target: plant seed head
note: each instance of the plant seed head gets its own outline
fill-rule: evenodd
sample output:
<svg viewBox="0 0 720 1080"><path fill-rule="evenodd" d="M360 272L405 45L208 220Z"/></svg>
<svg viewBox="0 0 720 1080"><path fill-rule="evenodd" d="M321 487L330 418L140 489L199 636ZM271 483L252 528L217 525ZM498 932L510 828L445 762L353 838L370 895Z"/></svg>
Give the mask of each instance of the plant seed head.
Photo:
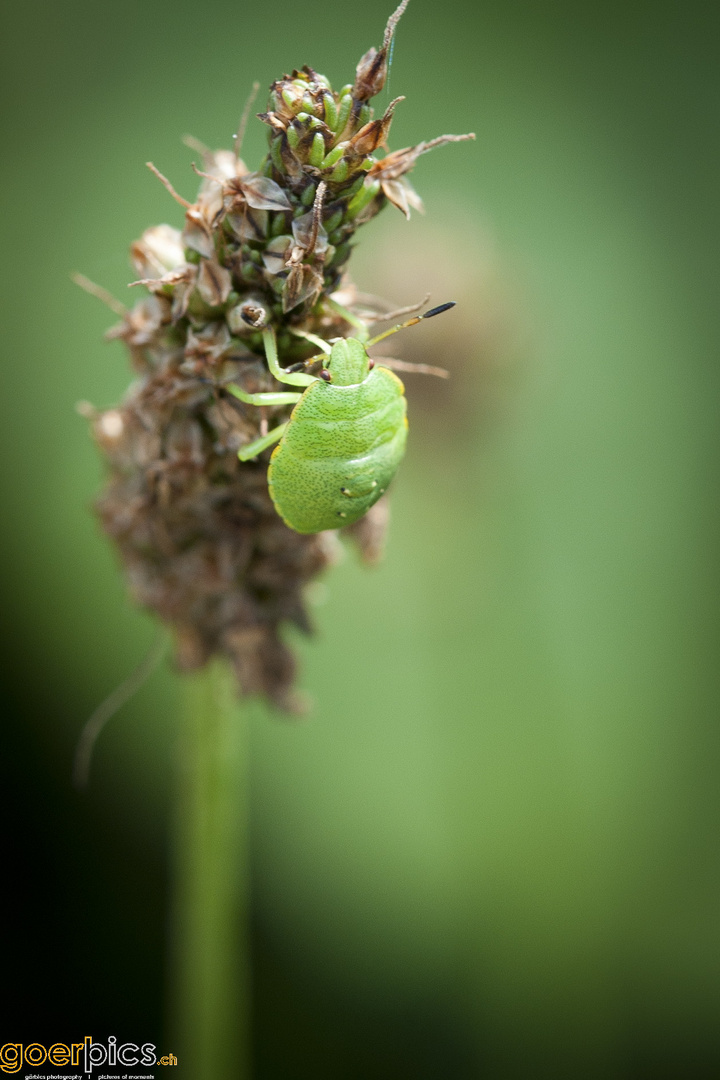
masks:
<svg viewBox="0 0 720 1080"><path fill-rule="evenodd" d="M304 601L305 586L337 558L334 534L301 535L290 530L277 515L268 492L265 461L239 462L237 450L287 419L290 406L254 407L224 391L229 381L253 394L279 389L264 359L263 330L273 327L281 366L309 371L320 343L356 335L357 299L345 270L356 230L390 201L406 215L423 204L405 177L421 154L440 144L471 136L447 136L390 153L386 147L397 97L376 120L369 102L385 85L393 33L408 1L404 0L388 21L380 49L370 49L358 63L354 82L334 91L326 78L307 65L272 83L267 111L258 115L268 129L268 153L254 172L237 156L252 98L239 125L236 149L211 150L190 137L185 140L202 162L198 194L191 204L153 165L149 166L184 212L182 229L165 223L148 229L131 247L131 262L147 294L129 309L79 275L76 281L109 305L121 319L105 336L125 341L138 376L119 407L102 412L82 406L108 467L108 483L96 503L100 521L120 552L132 597L173 627L178 667L191 670L218 654L232 660L243 693L261 693L284 710L295 710L294 659L282 637L287 622L308 633L311 627ZM387 513L385 499L347 530L368 562L380 557ZM327 381L331 373L319 367L316 374Z"/></svg>

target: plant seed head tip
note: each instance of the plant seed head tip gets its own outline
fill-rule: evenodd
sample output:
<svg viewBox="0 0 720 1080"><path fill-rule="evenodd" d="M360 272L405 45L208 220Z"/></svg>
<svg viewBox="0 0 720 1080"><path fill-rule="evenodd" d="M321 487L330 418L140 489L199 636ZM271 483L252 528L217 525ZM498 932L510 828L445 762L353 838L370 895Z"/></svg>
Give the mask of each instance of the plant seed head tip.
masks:
<svg viewBox="0 0 720 1080"><path fill-rule="evenodd" d="M403 0L387 21L381 48L378 50L373 47L362 57L356 68L356 78L352 91L353 98L357 101L364 102L377 95L384 87L388 72L388 58L391 44L397 24L407 6L409 0Z"/></svg>

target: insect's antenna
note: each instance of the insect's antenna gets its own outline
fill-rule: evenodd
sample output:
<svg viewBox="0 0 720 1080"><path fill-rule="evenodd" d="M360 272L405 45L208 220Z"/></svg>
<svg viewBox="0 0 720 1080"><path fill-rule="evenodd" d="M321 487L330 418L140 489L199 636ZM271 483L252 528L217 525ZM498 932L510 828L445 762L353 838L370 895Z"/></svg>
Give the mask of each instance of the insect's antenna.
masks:
<svg viewBox="0 0 720 1080"><path fill-rule="evenodd" d="M94 711L83 728L76 748L73 767L73 782L77 789L84 789L87 785L94 746L105 725L134 694L138 691L160 663L166 652L169 640L165 631L160 631L147 654L130 674Z"/></svg>
<svg viewBox="0 0 720 1080"><path fill-rule="evenodd" d="M234 136L234 150L236 162L238 162L251 109L260 87L260 83L255 81L244 107L239 124L237 132Z"/></svg>
<svg viewBox="0 0 720 1080"><path fill-rule="evenodd" d="M395 326L375 337L366 343L366 348L371 346L405 328L415 325L421 321L435 316L446 311L455 306L455 302L447 302L432 309L419 316L416 316L400 324Z"/></svg>
<svg viewBox="0 0 720 1080"><path fill-rule="evenodd" d="M152 162L146 162L146 165L161 182L166 188L174 199L182 206L186 209L190 209L193 205L178 194L171 183L156 167Z"/></svg>

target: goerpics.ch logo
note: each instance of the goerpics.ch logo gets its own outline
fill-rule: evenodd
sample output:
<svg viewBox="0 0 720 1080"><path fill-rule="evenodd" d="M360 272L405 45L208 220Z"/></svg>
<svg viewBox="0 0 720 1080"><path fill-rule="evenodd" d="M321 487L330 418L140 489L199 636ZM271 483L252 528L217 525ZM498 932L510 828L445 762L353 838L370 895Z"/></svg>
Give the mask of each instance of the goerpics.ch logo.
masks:
<svg viewBox="0 0 720 1080"><path fill-rule="evenodd" d="M118 1043L116 1036L110 1036L105 1043L93 1040L93 1036L86 1036L82 1042L56 1042L49 1046L36 1042L28 1044L9 1042L0 1047L0 1071L5 1074L17 1073L26 1065L34 1069L46 1064L56 1068L74 1068L82 1070L83 1074L91 1076L96 1069L103 1066L124 1068L177 1065L177 1059L172 1053L158 1057L156 1045L151 1043L137 1044L133 1042Z"/></svg>

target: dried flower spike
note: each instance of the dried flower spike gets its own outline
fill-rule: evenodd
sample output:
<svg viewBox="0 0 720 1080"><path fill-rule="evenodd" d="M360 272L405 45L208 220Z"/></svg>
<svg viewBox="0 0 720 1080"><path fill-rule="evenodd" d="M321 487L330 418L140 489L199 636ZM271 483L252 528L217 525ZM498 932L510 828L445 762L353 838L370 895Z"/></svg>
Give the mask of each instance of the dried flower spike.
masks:
<svg viewBox="0 0 720 1080"><path fill-rule="evenodd" d="M283 393L264 356L269 341L276 351L275 373L291 383L293 367L305 381L333 379L333 367L314 354L335 338L367 341L367 326L385 316L359 307L345 270L355 232L389 201L407 215L422 204L406 177L420 155L443 143L475 136L446 136L390 153L386 145L398 97L376 120L369 102L385 85L392 35L408 1L403 0L388 22L380 49L370 49L359 62L354 82L335 92L325 77L306 66L272 83L267 110L258 116L268 127L268 153L254 172L238 157L251 104L246 107L233 150L211 151L190 137L185 140L202 159L200 188L194 203L183 198L151 162L150 167L185 212L182 230L166 224L149 228L131 247L131 260L146 296L128 310L84 278L75 280L107 303L122 319L106 336L125 340L138 378L119 407L105 412L89 412L96 440L109 468L109 482L96 504L103 528L118 546L133 598L173 628L179 667L194 670L217 654L232 660L242 693L261 693L284 710L295 711L294 658L280 636L285 622L310 631L303 595L304 587L333 561L336 544L333 532L298 533L286 525L270 500L264 460L244 460L288 421L293 394ZM388 509L373 490L369 511L347 530L368 562L379 559Z"/></svg>

